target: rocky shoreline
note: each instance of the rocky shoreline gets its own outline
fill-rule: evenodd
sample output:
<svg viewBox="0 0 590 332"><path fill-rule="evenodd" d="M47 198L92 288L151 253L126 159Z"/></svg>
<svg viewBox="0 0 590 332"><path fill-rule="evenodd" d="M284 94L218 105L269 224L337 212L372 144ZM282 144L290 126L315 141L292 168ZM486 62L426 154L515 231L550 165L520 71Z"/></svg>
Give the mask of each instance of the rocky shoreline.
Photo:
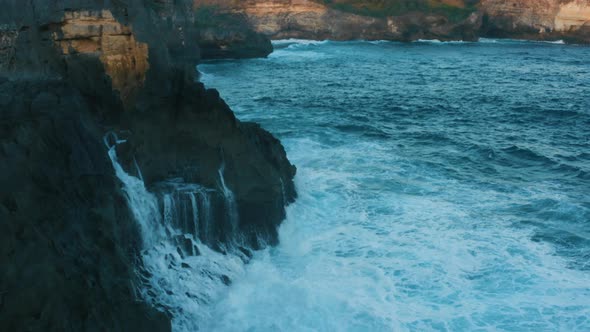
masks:
<svg viewBox="0 0 590 332"><path fill-rule="evenodd" d="M285 206L296 198L293 180L295 169L289 162L279 141L257 125L238 121L217 92L195 81L195 66L200 59L199 34L191 1L139 0L119 2L68 0L53 1L36 0L24 2L10 2L0 14L0 170L0 265L0 326L11 331L171 331L171 317L165 307L156 308L142 300L136 291L142 282L137 272L141 267L141 236L137 223L126 201L122 183L116 176L103 139L109 131L125 136L127 142L117 147L120 163L129 174L140 174L149 190L158 191L157 183L176 178L201 184L220 195L231 187L240 219L235 231L221 219L210 226L207 239L200 239L215 249L231 240L227 233L238 231L242 244L255 250L263 244L277 244L277 227L285 216ZM224 215L227 206L212 202L212 215ZM220 168L225 181L220 183Z"/></svg>
<svg viewBox="0 0 590 332"><path fill-rule="evenodd" d="M550 41L563 40L568 43L590 44L590 3L586 0L529 0L516 2L504 0L450 0L424 1L388 0L376 2L366 2L350 0L321 1L317 0L256 0L236 2L227 0L194 0L198 6L214 6L221 12L247 16L248 22L254 30L272 39L353 40L357 39L372 40L410 41L421 39L437 39L443 41L456 40L475 41L482 37L524 39Z"/></svg>

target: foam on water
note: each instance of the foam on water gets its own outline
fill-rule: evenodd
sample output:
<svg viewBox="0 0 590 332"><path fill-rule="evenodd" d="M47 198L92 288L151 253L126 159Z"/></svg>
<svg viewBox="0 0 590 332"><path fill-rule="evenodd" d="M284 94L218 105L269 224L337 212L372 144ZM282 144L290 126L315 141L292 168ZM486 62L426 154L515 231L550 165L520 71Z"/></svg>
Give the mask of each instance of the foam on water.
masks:
<svg viewBox="0 0 590 332"><path fill-rule="evenodd" d="M322 44L328 42L327 40L320 41L318 40L312 40L300 39L290 38L292 39L273 40L272 43L275 47L295 45L295 44L300 45L317 45Z"/></svg>
<svg viewBox="0 0 590 332"><path fill-rule="evenodd" d="M442 41L437 39L419 39L415 41L414 42L414 43L418 43L437 44L454 44L469 43L471 42L459 40Z"/></svg>
<svg viewBox="0 0 590 332"><path fill-rule="evenodd" d="M535 40L513 39L505 39L485 38L479 38L479 42L482 43L507 43L505 44L512 43L540 43L549 44L564 45L566 44L564 40L548 41L544 41L540 40L536 41Z"/></svg>
<svg viewBox="0 0 590 332"><path fill-rule="evenodd" d="M589 137L590 117L590 68L584 59L590 58L590 48L486 40L482 43L447 43L448 47L411 43L334 42L278 50L283 55L260 60L232 61L198 66L215 77L204 83L219 89L240 118L260 122L281 139L298 170L296 181L300 199L288 208L288 217L280 230L280 246L257 253L240 279L211 308L212 318L203 325L209 331L590 331L590 180ZM313 51L317 56L298 61L298 54Z"/></svg>
<svg viewBox="0 0 590 332"><path fill-rule="evenodd" d="M141 253L142 263L138 276L141 283L138 287L137 292L140 298L152 304L157 308L172 315L173 331L199 331L202 327L202 322L212 319L208 306L222 295L226 290L226 286L244 273L243 264L248 258L244 252L230 250L224 254L212 250L200 241L209 239L210 228L212 224L210 208L210 196L215 190L205 188L197 184L185 183L180 179L174 179L158 184L153 193L149 191L142 180L127 173L118 162L116 146L126 142L116 138L115 134L108 134L105 138L109 156L118 177L123 184L123 189L128 205L140 227L143 242ZM228 199L227 205L230 214L234 213L231 207L235 205L231 191L225 186L222 168L219 172L224 193Z"/></svg>

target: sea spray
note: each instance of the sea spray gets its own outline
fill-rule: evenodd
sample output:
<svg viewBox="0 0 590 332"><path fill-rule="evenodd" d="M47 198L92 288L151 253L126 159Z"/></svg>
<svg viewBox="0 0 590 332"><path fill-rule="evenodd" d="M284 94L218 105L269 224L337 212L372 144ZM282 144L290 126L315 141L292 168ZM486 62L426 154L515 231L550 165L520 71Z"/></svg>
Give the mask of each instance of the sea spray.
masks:
<svg viewBox="0 0 590 332"><path fill-rule="evenodd" d="M161 192L153 193L148 191L142 179L128 174L118 162L116 148L117 144L125 144L126 140L121 140L113 133L109 133L104 140L111 160L117 176L123 184L123 191L129 207L141 230L142 240L142 261L140 275L143 285L137 290L141 297L161 310L172 313L174 331L198 331L201 323L209 319L209 304L219 296L230 282L243 273L244 252L222 254L212 250L201 242L200 238L208 239L212 222L211 218L210 195L214 190L205 188L197 184L184 183L181 179L175 179L156 185ZM223 188L225 196L231 196L231 192L224 184Z"/></svg>

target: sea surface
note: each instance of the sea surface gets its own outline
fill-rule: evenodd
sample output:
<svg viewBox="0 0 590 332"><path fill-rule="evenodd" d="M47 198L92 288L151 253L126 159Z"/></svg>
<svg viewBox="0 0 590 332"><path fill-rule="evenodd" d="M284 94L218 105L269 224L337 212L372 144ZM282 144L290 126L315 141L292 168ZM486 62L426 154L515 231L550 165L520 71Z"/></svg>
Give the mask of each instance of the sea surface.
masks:
<svg viewBox="0 0 590 332"><path fill-rule="evenodd" d="M590 331L590 47L535 42L486 40L475 43L443 43L429 40L412 43L378 42L316 42L292 40L274 42L275 50L267 59L219 61L198 65L204 84L218 89L241 121L257 121L281 140L297 169L298 200L288 208L288 217L280 229L280 245L260 252L234 276L233 284L218 293L201 318L200 330L211 331Z"/></svg>

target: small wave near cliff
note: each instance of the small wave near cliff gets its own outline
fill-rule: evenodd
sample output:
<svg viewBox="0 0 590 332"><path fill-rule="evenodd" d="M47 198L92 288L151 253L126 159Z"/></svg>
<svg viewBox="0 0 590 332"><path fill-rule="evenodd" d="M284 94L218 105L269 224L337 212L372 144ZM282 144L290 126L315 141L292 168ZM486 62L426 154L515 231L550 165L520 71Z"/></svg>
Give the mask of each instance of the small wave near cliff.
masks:
<svg viewBox="0 0 590 332"><path fill-rule="evenodd" d="M223 193L192 183L187 183L178 178L156 184L152 190L147 189L142 179L126 172L117 160L116 146L127 142L113 133L108 133L104 139L111 160L117 176L123 185L123 191L129 207L139 226L142 236L143 244L141 252L142 268L138 273L142 284L137 286L138 296L171 315L174 331L198 331L202 322L210 319L207 308L235 279L243 273L244 265L251 257L251 251L238 245L237 233L231 234L236 238L229 244L223 245L216 251L211 249L207 244L214 245L210 240L210 234L219 220L215 220L212 212L213 196L222 195L228 219L234 226L237 222L236 202L230 189L225 185L223 167L219 171L219 179L223 189Z"/></svg>

